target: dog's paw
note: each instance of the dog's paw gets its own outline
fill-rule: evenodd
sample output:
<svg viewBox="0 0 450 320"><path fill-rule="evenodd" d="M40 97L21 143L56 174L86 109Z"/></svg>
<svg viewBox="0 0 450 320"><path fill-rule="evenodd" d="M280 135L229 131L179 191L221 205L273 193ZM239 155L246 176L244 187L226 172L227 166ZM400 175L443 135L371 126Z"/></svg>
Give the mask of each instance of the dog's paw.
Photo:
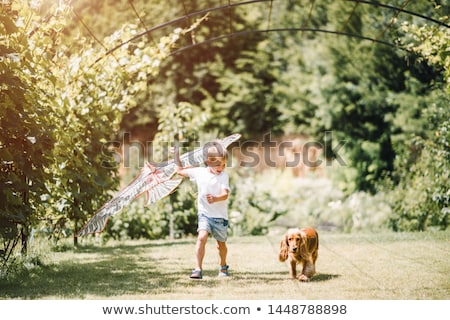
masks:
<svg viewBox="0 0 450 320"><path fill-rule="evenodd" d="M310 281L310 277L309 279L306 275L302 274L298 276L297 279L302 282L308 282Z"/></svg>

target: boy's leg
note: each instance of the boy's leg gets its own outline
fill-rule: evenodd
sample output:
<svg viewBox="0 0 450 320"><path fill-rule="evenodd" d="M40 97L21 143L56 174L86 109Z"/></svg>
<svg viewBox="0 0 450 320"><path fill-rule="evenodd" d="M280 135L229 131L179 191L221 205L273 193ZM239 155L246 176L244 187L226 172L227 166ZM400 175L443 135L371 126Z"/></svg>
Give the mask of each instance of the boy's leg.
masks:
<svg viewBox="0 0 450 320"><path fill-rule="evenodd" d="M220 262L220 266L226 266L227 251L227 247L226 242L218 241L217 239L217 247L219 252Z"/></svg>
<svg viewBox="0 0 450 320"><path fill-rule="evenodd" d="M226 243L221 241L217 241L217 247L219 251L220 261L220 266L218 276L221 277L226 277L230 274L228 274L228 269L229 267L226 262L227 254L227 247Z"/></svg>
<svg viewBox="0 0 450 320"><path fill-rule="evenodd" d="M197 265L195 269L202 270L202 267L203 259L205 255L205 249L208 238L208 232L205 230L199 230L196 245L196 261Z"/></svg>

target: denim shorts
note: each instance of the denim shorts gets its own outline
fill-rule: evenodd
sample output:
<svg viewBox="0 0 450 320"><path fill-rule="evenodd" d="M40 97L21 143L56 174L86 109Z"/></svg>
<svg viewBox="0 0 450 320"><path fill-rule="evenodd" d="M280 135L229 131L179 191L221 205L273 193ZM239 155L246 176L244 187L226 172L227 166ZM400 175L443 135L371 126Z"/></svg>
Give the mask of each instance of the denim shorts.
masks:
<svg viewBox="0 0 450 320"><path fill-rule="evenodd" d="M227 238L228 220L221 218L214 218L208 217L201 213L198 217L198 227L197 231L204 230L213 235L216 240L222 242L226 242Z"/></svg>

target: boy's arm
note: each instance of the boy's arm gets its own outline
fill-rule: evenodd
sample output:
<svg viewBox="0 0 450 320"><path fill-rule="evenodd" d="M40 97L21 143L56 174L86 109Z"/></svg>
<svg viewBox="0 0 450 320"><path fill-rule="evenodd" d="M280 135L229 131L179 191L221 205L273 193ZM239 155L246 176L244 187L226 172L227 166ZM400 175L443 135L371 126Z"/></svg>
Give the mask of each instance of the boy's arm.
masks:
<svg viewBox="0 0 450 320"><path fill-rule="evenodd" d="M223 201L227 199L228 199L229 193L230 192L228 189L224 188L220 194L214 195L209 194L206 196L209 203L215 203L213 202Z"/></svg>
<svg viewBox="0 0 450 320"><path fill-rule="evenodd" d="M188 172L187 174L187 169L189 168L185 168L183 167L177 166L176 172L177 174L182 176L185 177L189 177Z"/></svg>
<svg viewBox="0 0 450 320"><path fill-rule="evenodd" d="M177 164L176 172L177 174L182 176L185 177L189 177L188 173L187 173L186 169L188 169L187 167L183 167L182 164L179 153L179 148L177 143L176 145L172 150L174 154L174 159L176 166Z"/></svg>

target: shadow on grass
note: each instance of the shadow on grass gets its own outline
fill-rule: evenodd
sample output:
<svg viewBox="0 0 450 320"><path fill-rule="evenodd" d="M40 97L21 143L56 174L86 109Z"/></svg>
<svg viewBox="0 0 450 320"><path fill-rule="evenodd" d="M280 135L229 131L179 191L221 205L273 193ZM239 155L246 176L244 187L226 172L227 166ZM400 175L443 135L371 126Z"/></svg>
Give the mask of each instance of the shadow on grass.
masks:
<svg viewBox="0 0 450 320"><path fill-rule="evenodd" d="M284 280L292 280L287 273L283 271L275 272L266 272L250 273L235 271L230 273L231 278L234 280L251 281L258 282L262 282L265 284L273 283L277 283ZM335 274L316 274L311 278L310 282L321 282L331 280L340 276ZM217 273L209 273L205 272L205 276L217 277Z"/></svg>
<svg viewBox="0 0 450 320"><path fill-rule="evenodd" d="M175 254L173 256L165 254L173 246L192 245L193 241L166 241L147 243L129 243L112 246L96 246L92 244L81 245L75 249L67 247L62 251L55 254L59 260L51 263L43 263L25 266L8 279L0 279L0 299L99 299L99 297L112 298L120 296L138 297L151 299L155 295L171 294L180 290L195 287L213 288L223 280L217 277L217 270L204 270L204 280L196 281L189 279L190 269L183 267L184 261ZM257 283L271 284L276 286L279 281L289 280L286 271L264 272L250 272L236 269L230 271L231 278L235 287L244 287ZM332 274L318 274L310 280L314 282L326 281L340 276Z"/></svg>
<svg viewBox="0 0 450 320"><path fill-rule="evenodd" d="M138 243L140 242L125 244L121 244L113 246L103 246L96 244L82 244L75 248L72 246L67 247L67 251L79 252L90 253L103 253L101 252L110 253L117 250L129 250L138 249L138 250L150 248L163 247L169 247L189 244L190 245L196 242L185 240L187 241L168 241L157 243L159 242L145 243Z"/></svg>
<svg viewBox="0 0 450 320"><path fill-rule="evenodd" d="M331 280L335 278L337 278L341 276L337 274L320 274L320 273L313 276L310 281L313 282L319 282Z"/></svg>
<svg viewBox="0 0 450 320"><path fill-rule="evenodd" d="M274 282L278 282L281 280L289 280L298 281L290 278L286 272L258 272L260 273L254 274L237 273L236 276L237 279L249 279L259 281L264 281L264 283ZM310 282L321 282L331 280L340 276L335 274L315 274L310 280Z"/></svg>
<svg viewBox="0 0 450 320"><path fill-rule="evenodd" d="M147 295L151 296L152 292L162 292L170 290L179 279L180 274L171 274L157 268L165 263L163 258L153 258L147 251L153 247L168 247L182 244L182 241L161 243L121 245L112 247L88 245L82 245L76 248L58 254L66 255L67 259L58 263L33 265L22 267L12 276L7 279L0 279L0 299L41 299L47 297L62 299L85 299L91 296L102 296L111 297L121 295Z"/></svg>

